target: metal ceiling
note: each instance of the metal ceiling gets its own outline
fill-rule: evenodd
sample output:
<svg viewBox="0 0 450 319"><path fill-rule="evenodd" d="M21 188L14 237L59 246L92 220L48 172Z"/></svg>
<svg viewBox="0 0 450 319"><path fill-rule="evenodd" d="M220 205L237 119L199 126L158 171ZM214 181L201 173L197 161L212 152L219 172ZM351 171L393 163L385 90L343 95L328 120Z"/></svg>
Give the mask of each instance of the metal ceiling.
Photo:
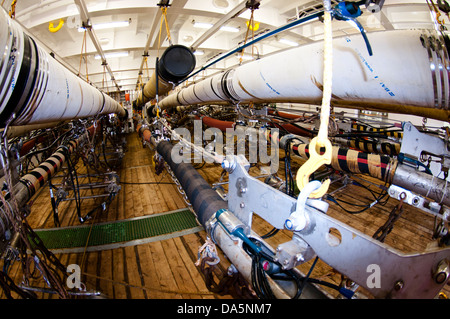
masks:
<svg viewBox="0 0 450 319"><path fill-rule="evenodd" d="M156 58L170 45L167 34L160 4L166 2L158 0L19 0L13 1L4 0L2 6L8 12L15 1L15 19L59 61L71 70L106 92L121 91L133 92L140 81L145 83L153 72ZM189 47L203 55L196 55L198 69L222 53L230 51L246 41L247 23L251 17L251 11L246 5L249 1L233 0L170 0L166 15L171 42ZM426 0L389 0L384 3L382 12L370 13L362 5L363 13L358 19L367 32L371 32L395 29L423 28L430 29L436 27ZM247 39L273 30L306 15L321 9L322 0L260 0L253 11L254 31L249 30ZM290 48L291 46L279 40L284 39L289 40L299 45L321 40L323 33L322 22L316 19L283 32L259 42L252 48L245 48L243 64L247 59L252 59ZM198 73L191 81L223 70L240 63L239 55L233 55ZM345 21L333 21L334 36L359 33L356 27ZM129 26L101 29L96 29L95 24L119 21L129 21ZM85 50L83 46L84 31L78 31L85 23L95 28L87 28ZM208 23L212 26L205 29L195 27L193 22ZM235 32L220 30L222 25L236 28ZM448 23L448 16L441 14L442 23Z"/></svg>

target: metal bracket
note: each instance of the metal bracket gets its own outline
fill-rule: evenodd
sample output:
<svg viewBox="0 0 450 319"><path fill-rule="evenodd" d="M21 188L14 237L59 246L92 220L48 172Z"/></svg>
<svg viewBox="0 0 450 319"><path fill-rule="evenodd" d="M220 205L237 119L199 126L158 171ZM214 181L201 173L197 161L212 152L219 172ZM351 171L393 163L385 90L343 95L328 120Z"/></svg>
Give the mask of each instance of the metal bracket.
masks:
<svg viewBox="0 0 450 319"><path fill-rule="evenodd" d="M380 242L325 214L328 207L324 201L313 199L308 199L305 206L305 212L308 218L308 223L303 230L294 232L292 240L278 246L277 257L283 266L287 268L295 266L311 258L315 254L326 263L368 290L377 298L433 298L442 288L449 277L448 271L442 272L442 264L447 264L450 259L450 248L411 254L404 254L385 244ZM296 208L296 199L289 196L250 176L245 165L245 158L228 158L229 178L228 209L246 226L246 232L251 231L252 215L256 213L276 228L283 229L286 220ZM379 281L371 282L372 269L378 269Z"/></svg>
<svg viewBox="0 0 450 319"><path fill-rule="evenodd" d="M450 259L450 248L441 249L426 253L404 254L395 250L389 246L374 239L325 214L318 213L316 210L308 209L310 224L297 234L311 246L319 258L338 271L348 276L354 281L367 289L377 298L434 298L448 279L448 272L444 280L435 281L440 264ZM372 275L379 276L376 282L371 281ZM375 268L378 273L373 273Z"/></svg>
<svg viewBox="0 0 450 319"><path fill-rule="evenodd" d="M421 155L425 153L439 157L443 158L442 164L447 164L446 158L450 157L450 153L448 151L444 140L443 140L437 136L419 132L413 124L409 122L405 122L403 125L403 137L400 152L415 160L420 161ZM433 167L430 168L434 175L438 175L440 171L433 170Z"/></svg>
<svg viewBox="0 0 450 319"><path fill-rule="evenodd" d="M315 256L315 253L311 247L303 240L296 234L294 233L293 239L290 241L281 244L277 247L276 252L276 257L278 261L282 266L283 269L291 269L311 259Z"/></svg>
<svg viewBox="0 0 450 319"><path fill-rule="evenodd" d="M408 190L395 185L391 185L388 190L390 197L400 200L402 199L402 196L404 196L403 201L408 204L417 208L423 211L439 218L444 218L444 216L439 213L441 209L441 205L436 202L430 201L423 197L412 192Z"/></svg>
<svg viewBox="0 0 450 319"><path fill-rule="evenodd" d="M247 160L243 157L238 156L236 157L228 157L224 162L226 166L222 165L225 169L230 168L229 178L228 197L228 209L234 213L246 226L251 227L253 213L256 213L275 227L279 229L283 229L286 220L295 209L296 200L287 195L276 190L248 174L248 170L249 166Z"/></svg>

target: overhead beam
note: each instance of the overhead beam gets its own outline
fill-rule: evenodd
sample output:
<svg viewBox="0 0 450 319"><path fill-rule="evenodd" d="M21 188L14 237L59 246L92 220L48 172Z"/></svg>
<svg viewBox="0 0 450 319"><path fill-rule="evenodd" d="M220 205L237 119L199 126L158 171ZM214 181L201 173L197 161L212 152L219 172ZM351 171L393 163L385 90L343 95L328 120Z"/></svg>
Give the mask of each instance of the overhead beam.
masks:
<svg viewBox="0 0 450 319"><path fill-rule="evenodd" d="M225 15L220 19L209 29L205 32L192 44L191 49L194 51L203 43L216 33L220 28L222 26L228 21L233 18L238 16L247 10L247 6L246 5L247 1L243 1L240 3L228 13ZM261 1L256 1L259 2Z"/></svg>
<svg viewBox="0 0 450 319"><path fill-rule="evenodd" d="M75 4L76 4L79 11L82 24L85 28L97 52L101 58L102 64L108 72L118 91L120 92L120 87L115 79L114 74L108 64L106 59L105 54L97 37L92 27L90 19L90 15L84 0L74 0Z"/></svg>
<svg viewBox="0 0 450 319"><path fill-rule="evenodd" d="M153 20L153 23L144 48L143 56L139 70L138 77L142 74L145 62L145 58L149 55L148 54L151 44L153 36L152 36L155 32L155 30L157 30L158 25L161 18L162 14L161 10L157 10L155 13Z"/></svg>

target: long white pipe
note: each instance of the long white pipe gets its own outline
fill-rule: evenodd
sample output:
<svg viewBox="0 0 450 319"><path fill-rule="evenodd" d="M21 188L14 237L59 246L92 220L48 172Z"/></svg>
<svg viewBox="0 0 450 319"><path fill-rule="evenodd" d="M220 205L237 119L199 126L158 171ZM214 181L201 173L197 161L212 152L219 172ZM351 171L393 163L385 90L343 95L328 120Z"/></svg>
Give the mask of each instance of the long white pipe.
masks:
<svg viewBox="0 0 450 319"><path fill-rule="evenodd" d="M332 104L336 106L377 109L393 112L414 114L447 121L449 117L449 62L446 47L427 31L413 30L395 30L391 31L369 33L368 37L373 50L373 55L369 57L363 37L358 34L333 39L333 95ZM245 64L186 87L170 95L159 103L161 109L182 105L223 102L242 103L286 102L315 104L320 105L322 97L323 73L323 43L320 41L276 54Z"/></svg>
<svg viewBox="0 0 450 319"><path fill-rule="evenodd" d="M26 35L18 24L8 16L4 10L0 10L0 51L0 59L0 124L3 128L8 122L12 125L19 125L45 123L91 117L101 114L116 113L121 116L125 115L125 110L118 102L89 84L68 70L36 44L34 40Z"/></svg>

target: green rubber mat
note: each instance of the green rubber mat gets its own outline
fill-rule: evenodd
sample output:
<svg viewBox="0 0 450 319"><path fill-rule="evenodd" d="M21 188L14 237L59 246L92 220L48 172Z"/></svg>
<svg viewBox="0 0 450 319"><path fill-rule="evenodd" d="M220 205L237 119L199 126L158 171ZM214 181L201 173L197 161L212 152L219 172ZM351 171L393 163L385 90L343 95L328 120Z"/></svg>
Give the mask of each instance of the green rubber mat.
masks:
<svg viewBox="0 0 450 319"><path fill-rule="evenodd" d="M47 248L51 250L84 247L101 246L133 241L165 235L190 229L199 227L194 215L189 209L181 210L138 218L100 224L59 228L35 230L36 234L41 238Z"/></svg>

